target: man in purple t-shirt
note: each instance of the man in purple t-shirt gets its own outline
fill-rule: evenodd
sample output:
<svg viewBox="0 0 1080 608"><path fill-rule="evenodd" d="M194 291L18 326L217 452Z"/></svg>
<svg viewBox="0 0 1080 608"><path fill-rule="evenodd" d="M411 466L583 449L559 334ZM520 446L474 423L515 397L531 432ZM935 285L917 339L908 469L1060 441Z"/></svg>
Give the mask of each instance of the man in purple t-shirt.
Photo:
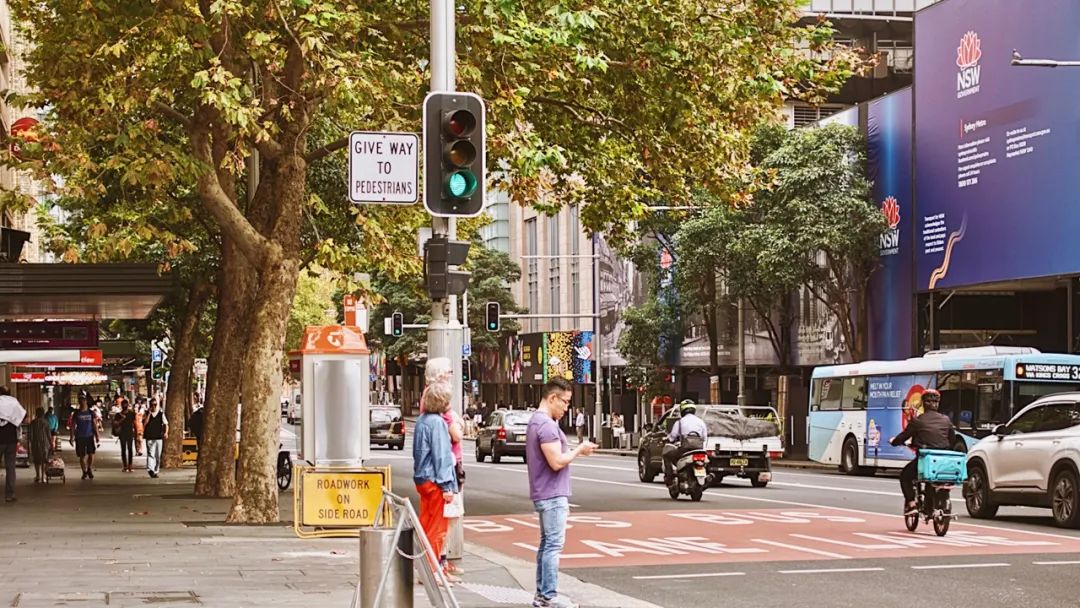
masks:
<svg viewBox="0 0 1080 608"><path fill-rule="evenodd" d="M541 402L537 411L531 418L527 428L526 454L531 498L540 517L541 535L537 556L536 594L532 606L536 608L577 608L576 604L557 593L559 559L565 540L566 523L569 511L570 481L570 464L579 456L592 454L597 445L587 442L581 443L573 450L568 451L566 438L557 421L567 412L572 396L572 386L563 378L554 378L544 385Z"/></svg>

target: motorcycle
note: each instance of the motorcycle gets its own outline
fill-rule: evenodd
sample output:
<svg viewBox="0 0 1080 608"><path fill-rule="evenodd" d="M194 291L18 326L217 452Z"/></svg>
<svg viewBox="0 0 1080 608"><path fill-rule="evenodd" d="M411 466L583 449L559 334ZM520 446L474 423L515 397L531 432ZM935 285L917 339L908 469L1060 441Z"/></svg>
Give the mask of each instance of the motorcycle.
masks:
<svg viewBox="0 0 1080 608"><path fill-rule="evenodd" d="M281 449L284 445L279 443L279 450L277 464L277 485L281 491L287 490L291 483L293 471L290 451Z"/></svg>
<svg viewBox="0 0 1080 608"><path fill-rule="evenodd" d="M952 504L950 494L954 484L948 483L934 483L923 481L917 483L916 504L916 512L905 514L905 525L909 531L914 532L922 519L927 523L932 522L935 533L939 536L945 536L949 528L951 520L956 516L952 514Z"/></svg>
<svg viewBox="0 0 1080 608"><path fill-rule="evenodd" d="M708 452L703 449L689 451L682 455L675 465L675 474L668 486L670 498L677 500L681 494L688 494L693 502L700 501L706 488L712 483L712 475L707 472Z"/></svg>

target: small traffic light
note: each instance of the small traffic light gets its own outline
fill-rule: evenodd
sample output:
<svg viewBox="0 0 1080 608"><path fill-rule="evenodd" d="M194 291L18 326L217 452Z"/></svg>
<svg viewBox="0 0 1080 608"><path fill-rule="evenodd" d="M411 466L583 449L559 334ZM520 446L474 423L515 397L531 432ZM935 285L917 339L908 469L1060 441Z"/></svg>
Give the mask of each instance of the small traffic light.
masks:
<svg viewBox="0 0 1080 608"><path fill-rule="evenodd" d="M465 384L471 382L471 363L470 359L462 359L462 380Z"/></svg>
<svg viewBox="0 0 1080 608"><path fill-rule="evenodd" d="M399 312L394 312L392 315L392 336L397 337L401 337L403 334L404 324L403 313Z"/></svg>
<svg viewBox="0 0 1080 608"><path fill-rule="evenodd" d="M459 266L465 262L470 245L467 241L449 241L445 235L440 234L432 237L425 243L424 248L425 276L428 293L433 300L440 300L445 298L449 295L461 295L467 290L471 272L450 269L451 266Z"/></svg>
<svg viewBox="0 0 1080 608"><path fill-rule="evenodd" d="M499 332L501 324L500 321L501 307L498 302L488 302L486 305L486 327L489 332Z"/></svg>
<svg viewBox="0 0 1080 608"><path fill-rule="evenodd" d="M474 93L446 92L433 92L426 97L423 110L423 130L425 167L424 206L432 215L442 217L475 217L481 213L484 200L485 156L485 105L483 99Z"/></svg>

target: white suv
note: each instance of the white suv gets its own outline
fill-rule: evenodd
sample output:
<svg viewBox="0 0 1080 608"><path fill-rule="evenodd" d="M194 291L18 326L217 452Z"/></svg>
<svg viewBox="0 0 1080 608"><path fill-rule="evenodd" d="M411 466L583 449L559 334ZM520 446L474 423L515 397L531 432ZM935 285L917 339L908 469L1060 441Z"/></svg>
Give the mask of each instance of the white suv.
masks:
<svg viewBox="0 0 1080 608"><path fill-rule="evenodd" d="M1050 395L1039 399L1023 409L1006 424L997 426L991 435L981 440L968 451L968 478L963 491L968 512L974 518L992 518L1002 505L1020 505L1050 508L1055 522L1059 527L1080 527L1080 392Z"/></svg>

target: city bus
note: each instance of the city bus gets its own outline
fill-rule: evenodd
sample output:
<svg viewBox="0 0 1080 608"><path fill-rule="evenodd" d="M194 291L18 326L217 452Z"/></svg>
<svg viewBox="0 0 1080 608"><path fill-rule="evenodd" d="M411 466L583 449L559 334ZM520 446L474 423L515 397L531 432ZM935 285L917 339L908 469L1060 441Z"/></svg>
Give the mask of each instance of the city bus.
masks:
<svg viewBox="0 0 1080 608"><path fill-rule="evenodd" d="M808 428L809 458L817 462L837 465L841 471L851 474L872 472L877 469L901 468L912 459L912 452L906 446L892 447L888 442L906 427L908 422L922 413L921 394L932 387L941 393L940 411L951 417L959 432L954 450L963 451L1034 400L1044 395L1080 389L1080 355L1043 354L1035 348L988 346L931 352L921 357L895 361L869 361L861 363L818 367L813 371L810 394Z"/></svg>

